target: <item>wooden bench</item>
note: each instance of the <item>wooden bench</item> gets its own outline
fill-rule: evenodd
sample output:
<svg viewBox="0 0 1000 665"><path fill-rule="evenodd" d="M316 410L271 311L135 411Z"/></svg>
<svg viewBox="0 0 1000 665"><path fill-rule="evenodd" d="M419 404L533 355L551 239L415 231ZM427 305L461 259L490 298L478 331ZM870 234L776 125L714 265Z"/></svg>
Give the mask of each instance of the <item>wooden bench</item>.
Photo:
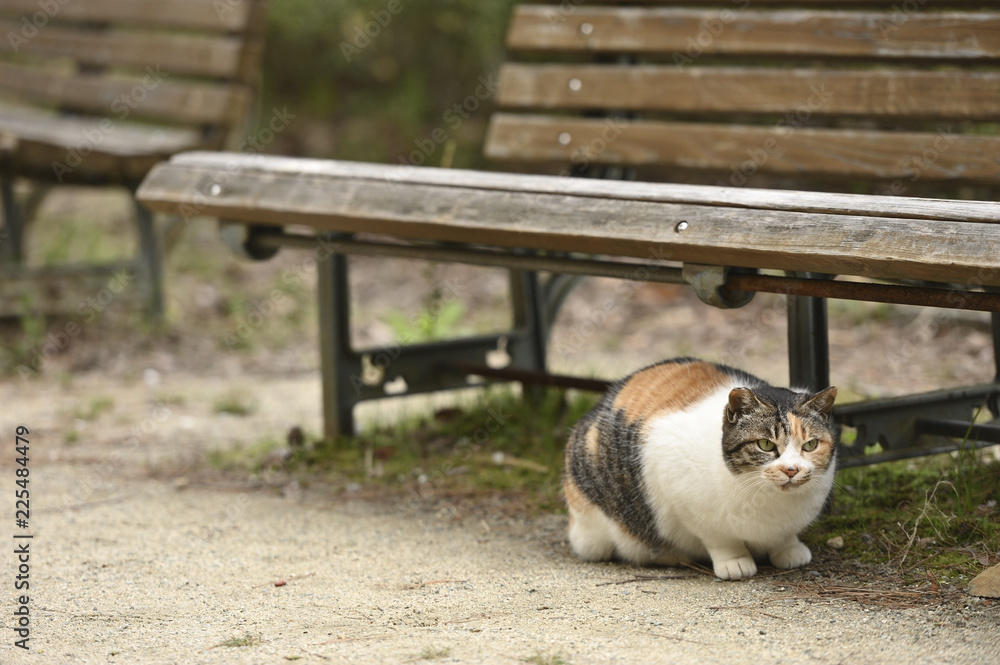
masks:
<svg viewBox="0 0 1000 665"><path fill-rule="evenodd" d="M10 299L33 301L31 308L77 312L71 293L92 295L105 285L114 266L28 271L22 267L24 229L48 188L61 184L136 187L155 163L184 150L223 148L234 129L244 129L262 43L264 3L258 0L232 2L205 0L4 0L0 5L0 196L3 202L3 241L0 245L0 268L4 268L0 297L6 315L12 314ZM145 276L147 302L155 314L162 309L160 246L149 211L136 205L140 242L138 271ZM14 182L18 177L29 180L35 189L21 201L15 195Z"/></svg>
<svg viewBox="0 0 1000 665"><path fill-rule="evenodd" d="M325 428L328 436L353 432L352 407L361 400L385 397L401 376L410 394L467 385L469 375L596 388L606 384L544 375L547 332L572 274L589 274L690 284L707 304L740 307L758 290L788 294L791 384L817 389L829 385L826 297L993 311L994 345L1000 355L1000 204L994 202L1000 175L1000 140L992 123L1000 114L1000 12L969 9L962 3L799 0L795 2L688 2L528 5L515 9L507 41L520 60L504 65L485 149L487 156L533 175L210 153L181 154L153 169L137 194L151 209L189 216L208 215L247 224L247 252L263 258L282 246L325 247L319 273ZM401 256L511 267L515 329L504 334L511 363L504 369L488 368L485 358L502 336L494 335L393 349L378 380L357 381L384 349L353 350L348 325L347 254ZM984 403L996 418L1000 382L837 407L840 425L856 428L856 441L841 453L847 465L953 450L969 431L973 411ZM1000 426L984 423L971 429L971 438L983 444L1000 441ZM390 242L354 237L358 233L388 235ZM751 189L758 181L785 189ZM875 442L884 452L864 453Z"/></svg>

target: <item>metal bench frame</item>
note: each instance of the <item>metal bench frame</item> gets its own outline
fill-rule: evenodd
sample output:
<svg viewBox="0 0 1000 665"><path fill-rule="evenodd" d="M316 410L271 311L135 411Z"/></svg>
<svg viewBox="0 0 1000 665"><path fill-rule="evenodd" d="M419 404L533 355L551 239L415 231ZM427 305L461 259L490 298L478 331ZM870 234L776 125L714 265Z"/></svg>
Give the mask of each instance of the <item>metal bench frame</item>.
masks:
<svg viewBox="0 0 1000 665"><path fill-rule="evenodd" d="M353 408L359 401L392 396L388 385L401 375L408 394L469 386L469 377L601 389L606 382L548 375L544 364L548 330L575 274L635 277L638 259L655 246L671 247L677 266L658 268L650 280L690 284L706 303L727 308L744 304L756 290L788 294L790 384L818 390L829 385L826 297L993 311L994 349L1000 358L1000 203L745 189L735 179L749 144L767 153L752 168L782 186L804 181L821 188L826 181L893 183L913 173L899 157L938 137L927 125L953 120L964 125L992 121L1000 108L1000 46L1000 12L966 11L960 2L939 13L929 1L899 22L890 3L846 2L861 8L831 12L822 0L771 1L761 10L733 11L732 3L673 1L628 6L578 6L566 15L558 7L527 5L515 9L507 44L514 52L557 53L555 64L507 63L484 151L489 158L554 173L586 164L622 181L494 174L277 158L248 159L236 167L237 182L205 190L230 156L181 155L152 171L138 194L152 209L175 213L200 200L199 213L249 225L243 241L248 254L268 255L280 246L309 246L317 236L297 236L281 230L286 224L304 225L339 245L339 254L319 264L320 319L326 436L354 433ZM399 347L378 381L357 380L384 349L354 350L349 338L349 254L396 256L510 267L515 328L503 334ZM973 446L1000 442L1000 425L970 425L972 411L985 404L995 419L1000 413L1000 373L988 384L836 407L837 422L857 429L857 441L840 454L845 465L862 464L955 450L968 435ZM930 189L970 187L991 192L1000 178L1000 138L968 133L957 136L919 176ZM794 140L770 150L788 126L760 121L795 108L803 72L773 67L776 59L828 59L815 76L835 94L816 116L847 121L796 126ZM696 67L684 46L714 17L727 26L700 45ZM511 365L491 369L484 358L505 337ZM373 243L353 236L361 231L389 235L415 245ZM659 186L627 181L634 168L640 180L673 179L676 184ZM560 204L581 217L577 228L567 225ZM834 275L872 277L880 283L837 280ZM941 74L933 64L975 65ZM695 178L727 187L699 187L683 184ZM584 54L584 65L565 63L572 54ZM877 442L886 450L868 455L864 448ZM611 122L617 134L599 145ZM735 56L739 66L719 66Z"/></svg>

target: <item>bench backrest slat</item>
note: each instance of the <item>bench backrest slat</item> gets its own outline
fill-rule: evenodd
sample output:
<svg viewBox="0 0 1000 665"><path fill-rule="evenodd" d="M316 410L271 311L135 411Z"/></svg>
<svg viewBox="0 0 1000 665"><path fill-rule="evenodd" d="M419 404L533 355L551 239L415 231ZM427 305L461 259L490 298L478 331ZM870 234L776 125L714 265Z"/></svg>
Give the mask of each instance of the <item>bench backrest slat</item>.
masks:
<svg viewBox="0 0 1000 665"><path fill-rule="evenodd" d="M101 67L116 66L143 69L152 63L172 73L207 77L230 78L239 70L244 42L238 37L227 35L212 36L167 34L147 31L110 32L98 31L83 31L51 25L18 48L18 52L31 56L68 58L80 63ZM16 33L23 27L12 21L0 20L0 35ZM9 55L15 52L9 39L0 39L0 53Z"/></svg>
<svg viewBox="0 0 1000 665"><path fill-rule="evenodd" d="M164 0L50 0L43 5L37 0L5 0L0 5L0 16L15 17L20 24L22 15L41 30L51 22L70 22L100 24L125 24L139 27L189 29L210 32L222 32L241 33L251 22L257 0Z"/></svg>
<svg viewBox="0 0 1000 665"><path fill-rule="evenodd" d="M686 122L629 121L494 114L488 136L489 156L499 160L584 164L597 163L651 167L669 165L680 168L722 173L724 180L713 184L743 186L756 171L790 177L820 173L844 179L902 180L906 187L919 181L957 181L980 184L997 184L1000 136L980 137L946 133L912 132L885 132L861 130L797 129L790 141L787 126L762 127Z"/></svg>
<svg viewBox="0 0 1000 665"><path fill-rule="evenodd" d="M140 118L156 119L181 124L234 125L245 106L249 92L245 87L202 83L175 83L153 68L144 79L112 79L97 75L65 75L53 72L35 72L28 69L0 63L0 88L35 102L63 106L104 116L113 121Z"/></svg>
<svg viewBox="0 0 1000 665"><path fill-rule="evenodd" d="M1000 59L1000 16L991 12L914 12L899 19L892 11L835 11L784 9L735 11L733 3L718 3L729 12L724 18L718 8L602 8L581 6L565 21L553 21L552 7L522 6L516 10L506 39L509 47L517 50L584 51L670 54L689 50L692 38L702 54L740 54L818 57Z"/></svg>
<svg viewBox="0 0 1000 665"><path fill-rule="evenodd" d="M243 120L252 96L263 31L264 0L54 0L41 4L36 0L3 0L0 7L0 103L30 104L80 116L106 118L112 121L143 120L176 126L197 128L205 136L205 148L220 148L227 133Z"/></svg>
<svg viewBox="0 0 1000 665"><path fill-rule="evenodd" d="M994 120L1000 117L1000 72L932 71L877 71L794 69L766 69L746 67L692 67L681 69L668 65L537 65L513 63L502 67L498 101L507 108L566 110L629 110L689 113L783 113L803 103L803 91L816 90L823 104L814 111L820 115L848 115L865 117Z"/></svg>
<svg viewBox="0 0 1000 665"><path fill-rule="evenodd" d="M902 11L897 3L792 0L767 3L650 1L623 7L606 0L604 6L524 5L515 9L506 41L516 57L501 69L497 112L491 120L484 153L509 168L557 173L598 163L639 168L639 179L669 179L729 185L788 186L799 188L954 195L958 187L1000 184L1000 56L1000 11L982 10L982 4L926 0Z"/></svg>

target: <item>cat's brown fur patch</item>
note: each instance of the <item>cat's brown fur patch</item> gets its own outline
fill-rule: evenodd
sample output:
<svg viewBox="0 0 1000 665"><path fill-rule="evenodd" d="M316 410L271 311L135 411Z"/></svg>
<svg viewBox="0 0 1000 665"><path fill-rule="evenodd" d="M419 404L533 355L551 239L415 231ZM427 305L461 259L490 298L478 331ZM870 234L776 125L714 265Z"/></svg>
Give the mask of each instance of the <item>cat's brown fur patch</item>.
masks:
<svg viewBox="0 0 1000 665"><path fill-rule="evenodd" d="M789 433L794 439L803 443L807 441L807 433L805 423L797 416L791 413L787 413L787 418L789 426Z"/></svg>
<svg viewBox="0 0 1000 665"><path fill-rule="evenodd" d="M567 504L572 510L578 513L585 513L595 508L594 504L589 501L569 475L564 476L563 489ZM572 512L570 517L572 521Z"/></svg>
<svg viewBox="0 0 1000 665"><path fill-rule="evenodd" d="M599 439L599 432L596 425L591 425L588 429L585 438L585 450L591 455L598 455L600 442Z"/></svg>
<svg viewBox="0 0 1000 665"><path fill-rule="evenodd" d="M732 377L715 365L701 361L661 363L637 372L619 391L613 404L613 408L622 410L630 423L660 414L680 411L689 406L699 402L712 393L720 386L732 381Z"/></svg>

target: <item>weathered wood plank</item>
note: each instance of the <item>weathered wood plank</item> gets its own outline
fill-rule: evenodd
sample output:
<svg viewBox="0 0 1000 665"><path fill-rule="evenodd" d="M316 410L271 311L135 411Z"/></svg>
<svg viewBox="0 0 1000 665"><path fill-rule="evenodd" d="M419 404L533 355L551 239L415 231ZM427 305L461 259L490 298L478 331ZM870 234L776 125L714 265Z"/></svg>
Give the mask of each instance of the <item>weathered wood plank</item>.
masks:
<svg viewBox="0 0 1000 665"><path fill-rule="evenodd" d="M83 183L110 182L135 187L154 164L182 150L213 147L198 129L184 129L143 125L127 122L113 122L107 118L74 117L60 116L36 109L0 105L0 136L9 138L10 146L1 167L7 172L59 183Z"/></svg>
<svg viewBox="0 0 1000 665"><path fill-rule="evenodd" d="M0 54L20 53L35 56L64 57L89 65L130 67L142 70L153 64L172 74L233 78L239 70L242 42L239 38L225 35L209 36L167 34L152 32L110 32L74 29L53 25L41 30L33 37L23 43L15 43L8 39L0 39ZM18 32L22 26L12 21L0 21L0 36Z"/></svg>
<svg viewBox="0 0 1000 665"><path fill-rule="evenodd" d="M268 224L303 224L322 231L376 232L408 239L464 242L703 263L891 278L904 278L1000 285L1000 225L762 210L640 201L429 185L402 185L390 176L381 180L322 177L303 173L269 172L264 158L255 167L231 172L166 163L156 166L141 188L137 197L154 210L190 215L201 214Z"/></svg>
<svg viewBox="0 0 1000 665"><path fill-rule="evenodd" d="M870 70L768 69L733 67L689 67L625 65L542 65L508 64L501 69L498 103L507 108L632 110L698 113L784 113L806 108L814 115L849 115L892 118L901 117L993 120L1000 116L1000 74L991 72Z"/></svg>
<svg viewBox="0 0 1000 665"><path fill-rule="evenodd" d="M508 161L543 161L557 163L597 163L664 166L727 173L726 179L737 186L756 173L868 178L910 181L957 181L995 184L1000 176L1000 136L958 135L946 124L938 133L796 128L794 119L770 126L712 125L707 123L605 120L494 113L487 135L485 151L490 158Z"/></svg>
<svg viewBox="0 0 1000 665"><path fill-rule="evenodd" d="M31 109L0 105L0 134L15 136L20 143L29 142L46 143L59 149L63 154L59 161L66 161L66 153L76 151L83 159L95 152L121 156L149 154L162 156L197 147L202 143L201 134L198 130L160 127L123 122L115 123L94 118L66 117Z"/></svg>
<svg viewBox="0 0 1000 665"><path fill-rule="evenodd" d="M695 58L702 54L791 56L979 60L1000 58L1000 12L916 12L905 15L905 21L891 11L748 10L696 8L651 8L635 7L605 8L579 7L563 20L551 19L558 6L527 5L516 8L507 36L508 47L518 50L581 51L678 54L680 64L691 64L683 58Z"/></svg>
<svg viewBox="0 0 1000 665"><path fill-rule="evenodd" d="M220 177L212 182L224 181L226 175L253 171L334 179L344 178L393 182L402 186L425 185L598 198L814 213L877 216L931 220L1000 223L1000 204L991 201L934 199L915 197L896 197L750 188L557 177L524 174L378 164L358 162L212 152L189 152L173 156L170 161L174 166L216 172Z"/></svg>
<svg viewBox="0 0 1000 665"><path fill-rule="evenodd" d="M32 67L23 67L0 62L0 91L39 103L66 106L85 110L117 120L133 117L159 119L177 123L209 124L231 126L241 117L249 98L249 90L239 85L188 83L173 82L160 70L150 66L145 77L132 79L111 78L98 75L69 75Z"/></svg>
<svg viewBox="0 0 1000 665"><path fill-rule="evenodd" d="M20 23L22 15L45 27L48 23L75 22L122 24L156 28L177 28L201 30L213 32L240 32L247 26L249 18L260 0L140 0L51 0L47 5L51 10L42 9L38 0L4 0L0 5L0 15L13 17ZM42 14L36 20L36 14Z"/></svg>

